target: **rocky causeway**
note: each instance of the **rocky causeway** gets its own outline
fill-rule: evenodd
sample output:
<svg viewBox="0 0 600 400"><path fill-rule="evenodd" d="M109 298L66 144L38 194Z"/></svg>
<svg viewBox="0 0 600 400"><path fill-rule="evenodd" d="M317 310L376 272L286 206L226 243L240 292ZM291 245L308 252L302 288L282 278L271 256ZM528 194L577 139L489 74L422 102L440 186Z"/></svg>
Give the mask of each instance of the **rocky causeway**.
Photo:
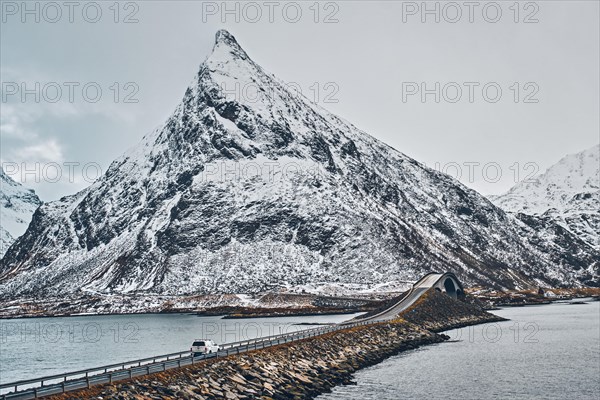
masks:
<svg viewBox="0 0 600 400"><path fill-rule="evenodd" d="M54 399L241 399L308 399L329 391L336 385L352 384L353 373L359 369L376 364L389 357L404 351L422 346L447 340L447 336L436 332L463 326L502 320L477 306L453 299L432 289L397 318L391 321L347 329L273 347L206 361L193 365L150 375L98 386L84 390L50 397Z"/></svg>

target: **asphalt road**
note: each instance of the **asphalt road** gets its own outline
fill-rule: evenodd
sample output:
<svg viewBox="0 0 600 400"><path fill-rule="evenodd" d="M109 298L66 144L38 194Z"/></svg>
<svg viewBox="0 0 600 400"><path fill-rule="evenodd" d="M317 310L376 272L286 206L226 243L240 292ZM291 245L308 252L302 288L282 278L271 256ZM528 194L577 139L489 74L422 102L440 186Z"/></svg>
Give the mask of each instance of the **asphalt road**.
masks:
<svg viewBox="0 0 600 400"><path fill-rule="evenodd" d="M428 274L420 280L415 283L409 293L400 300L399 302L380 313L374 315L364 319L360 319L357 321L377 321L394 319L402 312L411 306L428 290L432 287L442 278L444 274L439 274Z"/></svg>
<svg viewBox="0 0 600 400"><path fill-rule="evenodd" d="M100 372L87 378L76 378L57 383L52 383L35 389L31 388L3 395L2 399L32 399L38 397L67 392L92 386L149 374L192 364L209 358L222 357L233 354L237 354L257 349L265 348L292 341L320 335L327 332L343 329L360 324L369 324L393 319L416 302L425 292L436 284L438 280L442 278L444 274L429 274L414 284L410 292L397 303L378 314L365 318L342 323L329 327L325 327L291 333L272 339L261 338L230 347L217 353L210 354L194 357L190 355L170 360L151 363L139 366L135 366L105 373ZM133 364L138 361L133 361L127 364Z"/></svg>

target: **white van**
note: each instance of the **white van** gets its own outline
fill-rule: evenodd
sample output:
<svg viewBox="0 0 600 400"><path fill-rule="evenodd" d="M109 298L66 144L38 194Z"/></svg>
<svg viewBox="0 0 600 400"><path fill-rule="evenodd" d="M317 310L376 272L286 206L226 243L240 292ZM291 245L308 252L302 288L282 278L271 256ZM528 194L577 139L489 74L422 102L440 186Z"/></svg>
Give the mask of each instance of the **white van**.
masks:
<svg viewBox="0 0 600 400"><path fill-rule="evenodd" d="M221 348L215 343L211 340L205 339L196 339L192 344L192 346L190 350L194 357L205 354L209 354L218 352Z"/></svg>

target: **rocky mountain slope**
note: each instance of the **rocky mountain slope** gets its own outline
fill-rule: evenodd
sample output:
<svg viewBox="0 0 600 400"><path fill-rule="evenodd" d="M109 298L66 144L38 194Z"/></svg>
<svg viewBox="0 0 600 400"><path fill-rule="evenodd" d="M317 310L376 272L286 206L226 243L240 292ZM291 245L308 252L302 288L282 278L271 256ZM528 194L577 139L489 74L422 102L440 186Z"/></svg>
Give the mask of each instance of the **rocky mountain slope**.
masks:
<svg viewBox="0 0 600 400"><path fill-rule="evenodd" d="M454 271L467 283L482 283L502 287L537 285L579 285L597 283L599 253L566 230L548 221L517 219L493 205L489 200L446 175L433 170L377 140L301 96L254 62L227 31L218 31L213 51L200 67L183 98L164 126L145 137L140 144L112 163L105 175L84 191L39 207L26 234L17 240L0 263L0 292L5 299L27 296L62 296L87 293L165 294L248 293L317 283L352 284L367 287L392 281L415 280L430 270Z"/></svg>
<svg viewBox="0 0 600 400"><path fill-rule="evenodd" d="M550 167L542 174L526 182L520 182L503 195L490 197L495 204L507 211L537 216L541 219L554 221L600 251L600 145L596 145L576 154L568 155Z"/></svg>
<svg viewBox="0 0 600 400"><path fill-rule="evenodd" d="M2 258L6 251L16 238L22 235L25 231L31 220L33 213L39 206L42 203L33 190L25 188L24 186L16 182L4 172L0 166L0 258Z"/></svg>

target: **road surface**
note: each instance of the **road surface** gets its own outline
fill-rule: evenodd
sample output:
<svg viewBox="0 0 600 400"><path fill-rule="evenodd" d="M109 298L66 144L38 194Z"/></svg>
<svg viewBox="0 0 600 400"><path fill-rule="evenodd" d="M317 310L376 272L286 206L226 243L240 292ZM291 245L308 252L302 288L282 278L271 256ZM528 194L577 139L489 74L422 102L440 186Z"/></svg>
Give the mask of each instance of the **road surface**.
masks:
<svg viewBox="0 0 600 400"><path fill-rule="evenodd" d="M169 359L166 355L142 360L138 360L116 365L122 367L115 370L115 366L103 367L54 376L22 381L0 385L0 390L5 391L15 387L17 391L1 395L0 399L29 399L81 389L96 385L150 374L192 364L210 358L221 357L269 347L314 336L355 326L372 324L393 319L416 302L427 290L439 284L441 280L449 276L458 281L453 274L429 273L414 284L410 291L395 304L379 313L365 318L353 320L329 326L305 330L292 333L227 344L223 345L223 350L216 353L193 357L187 352L175 353L176 359ZM156 361L163 358L167 360Z"/></svg>

